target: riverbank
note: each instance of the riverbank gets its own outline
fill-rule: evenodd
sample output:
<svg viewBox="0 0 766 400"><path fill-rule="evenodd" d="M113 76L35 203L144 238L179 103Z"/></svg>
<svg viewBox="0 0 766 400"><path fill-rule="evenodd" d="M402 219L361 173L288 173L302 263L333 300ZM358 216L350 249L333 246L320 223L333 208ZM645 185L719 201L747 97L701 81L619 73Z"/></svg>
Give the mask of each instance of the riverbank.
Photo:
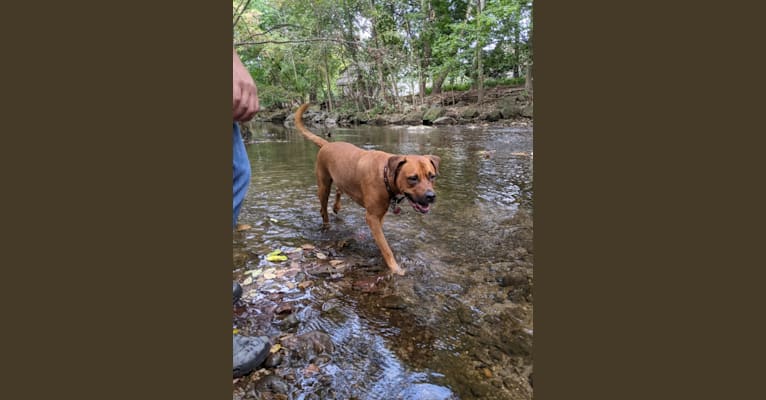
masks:
<svg viewBox="0 0 766 400"><path fill-rule="evenodd" d="M304 115L304 123L308 126L323 128L344 127L362 125L393 126L410 126L481 125L504 126L531 126L533 121L533 102L523 87L500 87L486 88L482 101L478 103L478 90L472 90L461 92L446 92L425 97L422 103L414 104L404 102L396 107L379 111L375 109L361 112L339 110L329 111L317 105L310 108ZM264 110L256 115L252 122L243 124L243 130L247 131L252 128L250 124L260 122L269 122L283 125L289 128L294 127L294 110L276 109L278 110Z"/></svg>

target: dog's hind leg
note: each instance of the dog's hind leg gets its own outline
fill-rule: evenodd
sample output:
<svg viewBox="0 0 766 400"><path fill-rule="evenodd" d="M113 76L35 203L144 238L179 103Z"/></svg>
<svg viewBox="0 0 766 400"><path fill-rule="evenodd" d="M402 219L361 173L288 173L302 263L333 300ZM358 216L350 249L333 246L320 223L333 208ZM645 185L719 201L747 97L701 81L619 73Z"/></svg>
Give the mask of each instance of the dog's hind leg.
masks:
<svg viewBox="0 0 766 400"><path fill-rule="evenodd" d="M334 204L333 208L333 212L336 214L340 211L341 207L341 191L340 189L336 189L336 195Z"/></svg>

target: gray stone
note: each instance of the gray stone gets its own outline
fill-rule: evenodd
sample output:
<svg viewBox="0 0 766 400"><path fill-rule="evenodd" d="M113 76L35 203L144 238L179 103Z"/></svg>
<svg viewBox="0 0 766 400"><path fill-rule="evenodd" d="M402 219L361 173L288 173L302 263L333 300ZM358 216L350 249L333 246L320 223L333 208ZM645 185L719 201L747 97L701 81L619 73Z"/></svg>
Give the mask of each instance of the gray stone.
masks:
<svg viewBox="0 0 766 400"><path fill-rule="evenodd" d="M462 118L469 119L476 118L480 114L478 110L476 108L470 107L462 111L461 116Z"/></svg>
<svg viewBox="0 0 766 400"><path fill-rule="evenodd" d="M455 119L451 117L445 116L441 117L440 117L433 121L433 125L452 125L456 123Z"/></svg>
<svg viewBox="0 0 766 400"><path fill-rule="evenodd" d="M422 118L423 123L432 123L438 118L442 116L445 112L444 108L437 106L433 106L426 111Z"/></svg>
<svg viewBox="0 0 766 400"><path fill-rule="evenodd" d="M268 337L264 336L256 337L249 337L238 335L233 335L233 377L241 377L249 374L263 363L269 354L271 346Z"/></svg>
<svg viewBox="0 0 766 400"><path fill-rule="evenodd" d="M425 114L421 111L413 111L404 116L403 122L406 124L411 125L421 125L423 120L423 115Z"/></svg>
<svg viewBox="0 0 766 400"><path fill-rule="evenodd" d="M533 116L533 105L534 104L530 103L526 105L521 112L521 115L525 117L532 118Z"/></svg>
<svg viewBox="0 0 766 400"><path fill-rule="evenodd" d="M502 117L501 111L497 110L493 110L486 114L484 117L485 120L492 122L500 120Z"/></svg>

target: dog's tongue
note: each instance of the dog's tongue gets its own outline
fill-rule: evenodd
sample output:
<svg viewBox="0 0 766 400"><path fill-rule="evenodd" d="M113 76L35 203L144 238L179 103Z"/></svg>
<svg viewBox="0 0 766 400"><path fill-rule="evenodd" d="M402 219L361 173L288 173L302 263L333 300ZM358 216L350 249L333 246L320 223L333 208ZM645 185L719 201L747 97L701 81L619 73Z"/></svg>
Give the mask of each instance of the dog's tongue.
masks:
<svg viewBox="0 0 766 400"><path fill-rule="evenodd" d="M430 208L430 204L424 206L414 202L411 202L412 205L415 210L422 213L428 213L428 212Z"/></svg>

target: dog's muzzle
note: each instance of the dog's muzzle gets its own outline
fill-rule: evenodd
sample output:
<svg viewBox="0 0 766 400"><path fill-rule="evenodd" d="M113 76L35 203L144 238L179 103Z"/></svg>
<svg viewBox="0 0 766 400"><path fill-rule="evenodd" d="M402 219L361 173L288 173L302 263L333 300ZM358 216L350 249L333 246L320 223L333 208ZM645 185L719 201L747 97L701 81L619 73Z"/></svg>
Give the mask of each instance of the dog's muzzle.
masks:
<svg viewBox="0 0 766 400"><path fill-rule="evenodd" d="M409 194L405 192L405 195L408 200L413 208L417 211L424 214L430 212L431 204L435 202L436 194L432 190L428 190L423 196L422 198L416 200Z"/></svg>

